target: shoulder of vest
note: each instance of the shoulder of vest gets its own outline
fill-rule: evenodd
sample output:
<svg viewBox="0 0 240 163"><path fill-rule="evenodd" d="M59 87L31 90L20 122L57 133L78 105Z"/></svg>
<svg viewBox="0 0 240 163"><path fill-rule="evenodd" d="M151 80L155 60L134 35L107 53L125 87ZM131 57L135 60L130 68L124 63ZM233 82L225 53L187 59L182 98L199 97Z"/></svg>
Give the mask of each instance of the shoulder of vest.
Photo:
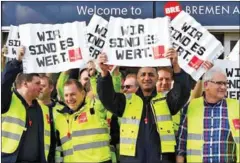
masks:
<svg viewBox="0 0 240 163"><path fill-rule="evenodd" d="M154 103L164 100L166 100L166 96L161 93L157 93L157 95L156 96L152 98L152 102Z"/></svg>
<svg viewBox="0 0 240 163"><path fill-rule="evenodd" d="M227 103L228 102L239 103L239 100L230 98L226 98Z"/></svg>
<svg viewBox="0 0 240 163"><path fill-rule="evenodd" d="M200 97L192 99L189 103L189 105L195 104L201 102L205 101L204 100L203 97Z"/></svg>
<svg viewBox="0 0 240 163"><path fill-rule="evenodd" d="M39 105L42 109L46 109L49 110L48 106L38 101L37 101Z"/></svg>
<svg viewBox="0 0 240 163"><path fill-rule="evenodd" d="M240 102L239 104L239 100L230 98L226 98L227 105L236 106L238 106L239 108Z"/></svg>
<svg viewBox="0 0 240 163"><path fill-rule="evenodd" d="M61 109L60 110L64 108L64 105L57 103L56 104L53 108L57 109Z"/></svg>

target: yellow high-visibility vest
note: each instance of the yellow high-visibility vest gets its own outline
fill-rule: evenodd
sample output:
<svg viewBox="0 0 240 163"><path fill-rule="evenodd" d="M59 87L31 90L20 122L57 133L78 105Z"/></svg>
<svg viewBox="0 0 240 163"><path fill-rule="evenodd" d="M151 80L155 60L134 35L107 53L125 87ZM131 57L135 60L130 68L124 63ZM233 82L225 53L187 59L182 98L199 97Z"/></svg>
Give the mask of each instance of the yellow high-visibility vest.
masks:
<svg viewBox="0 0 240 163"><path fill-rule="evenodd" d="M120 132L120 155L133 156L135 156L136 152L136 146L139 129L140 122L142 114L143 102L141 98L135 94L127 94L126 97L127 98L125 110L121 119ZM173 128L173 124L170 112L166 101L166 97L159 93L158 93L156 97L152 98L151 102L151 106L157 127L157 130L160 136L162 153L173 152L175 151L175 147L174 147L176 144L174 132Z"/></svg>
<svg viewBox="0 0 240 163"><path fill-rule="evenodd" d="M63 162L103 162L111 159L110 149L109 145L110 135L109 137L106 121L103 121L99 115L97 111L96 111L91 107L87 104L82 108L76 112L71 115L67 113L62 113L57 116L56 121L56 130L58 130L60 135L61 147L63 154Z"/></svg>
<svg viewBox="0 0 240 163"><path fill-rule="evenodd" d="M187 129L188 133L187 138L187 162L191 162L195 163L198 162L202 162L203 156L202 157L204 141L203 136L203 132L204 108L204 101L203 97L199 97L201 98L193 99L188 106L187 119L188 124ZM240 141L239 134L239 129L235 129L233 122L233 120L239 120L239 104L238 100L226 98L226 102L227 100L228 119L230 127L231 132L233 136L234 141L236 144L236 150L237 162L239 162L240 155L239 146Z"/></svg>
<svg viewBox="0 0 240 163"><path fill-rule="evenodd" d="M177 133L179 128L181 115L181 111L180 110L177 114L172 116L173 126L174 126L175 136Z"/></svg>
<svg viewBox="0 0 240 163"><path fill-rule="evenodd" d="M12 93L12 98L9 110L5 113L3 118L2 121L2 152L5 153L10 154L14 153L17 149L22 136L23 132L27 130L26 125L26 110L20 99L19 99L15 93ZM39 103L40 106L42 110L43 115L44 127L44 147L45 159L47 160L49 152L50 144L50 129L49 112L48 107Z"/></svg>

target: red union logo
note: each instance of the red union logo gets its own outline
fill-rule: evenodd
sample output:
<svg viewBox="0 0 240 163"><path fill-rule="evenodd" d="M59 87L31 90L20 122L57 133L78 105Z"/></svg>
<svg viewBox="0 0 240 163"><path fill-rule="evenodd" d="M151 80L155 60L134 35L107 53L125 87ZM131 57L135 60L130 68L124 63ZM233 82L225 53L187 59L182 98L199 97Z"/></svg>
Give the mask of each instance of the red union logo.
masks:
<svg viewBox="0 0 240 163"><path fill-rule="evenodd" d="M156 47L151 48L153 49L154 59L157 59L164 58L165 49L163 45L160 45Z"/></svg>
<svg viewBox="0 0 240 163"><path fill-rule="evenodd" d="M173 1L171 2L167 2L164 6L164 13L165 15L171 17L169 18L173 19L182 11L182 7L181 6L178 2Z"/></svg>
<svg viewBox="0 0 240 163"><path fill-rule="evenodd" d="M188 64L189 66L197 70L202 64L203 62L204 61L200 59L196 56L194 56L190 61Z"/></svg>
<svg viewBox="0 0 240 163"><path fill-rule="evenodd" d="M239 130L240 128L240 119L233 119L234 128Z"/></svg>
<svg viewBox="0 0 240 163"><path fill-rule="evenodd" d="M88 121L87 117L86 112L84 112L80 114L78 118L79 123L83 123Z"/></svg>
<svg viewBox="0 0 240 163"><path fill-rule="evenodd" d="M68 51L70 62L74 62L75 61L83 59L82 58L81 49L79 48L75 48L77 49L72 49L68 50Z"/></svg>

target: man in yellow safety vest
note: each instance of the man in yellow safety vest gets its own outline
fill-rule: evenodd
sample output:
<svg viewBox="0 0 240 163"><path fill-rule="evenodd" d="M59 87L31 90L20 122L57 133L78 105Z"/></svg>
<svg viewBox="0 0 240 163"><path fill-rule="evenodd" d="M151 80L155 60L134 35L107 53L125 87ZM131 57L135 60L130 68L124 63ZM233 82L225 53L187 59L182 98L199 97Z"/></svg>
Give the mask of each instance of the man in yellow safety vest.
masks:
<svg viewBox="0 0 240 163"><path fill-rule="evenodd" d="M169 49L165 55L166 58L171 59L174 72L174 81L175 81L173 89L169 92L167 96L164 96L156 91L157 73L156 69L152 67L146 67L140 68L137 75L137 79L139 86L139 88L136 93L128 94L116 93L113 88L112 80L106 64L107 60L107 55L101 53L98 57L98 64L102 71L97 83L97 91L100 99L105 108L121 118L120 135L120 163L126 163L133 162L137 163L154 162L174 162L173 160L175 149L175 138L171 116L172 114L176 114L188 100L190 93L190 88L188 82L189 81L188 76L179 68L177 57L177 52L173 49Z"/></svg>
<svg viewBox="0 0 240 163"><path fill-rule="evenodd" d="M40 79L39 74L23 74L22 63L22 59L24 55L24 48L21 48L15 59L7 63L7 64L2 75L2 84L1 82L2 89L1 91L2 95L1 100L2 122L1 136L2 140L1 161L5 163L26 162L46 162L51 159L48 158L50 152L49 147L50 149L51 132L49 118L49 111L47 107L36 100L41 90ZM15 88L12 90L12 86L15 79Z"/></svg>
<svg viewBox="0 0 240 163"><path fill-rule="evenodd" d="M205 73L203 80L204 86L204 94L202 97L191 100L189 104L184 108L183 113L181 120L182 120L179 130L179 141L177 145L177 154L178 152L177 161L179 163L183 163L186 156L186 161L194 163L201 162L207 163L208 162L216 162L220 163L231 162L240 162L240 153L239 149L240 141L239 135L240 131L239 105L239 101L235 99L225 98L228 83L226 75L220 68L214 67Z"/></svg>
<svg viewBox="0 0 240 163"><path fill-rule="evenodd" d="M69 79L64 85L64 99L66 106L60 110L56 118L56 124L55 122L57 138L59 143L57 149L62 152L63 158L63 162L90 162L107 163L111 163L111 156L109 143L110 137L108 132L108 128L106 120L101 118L100 113L96 109L93 102L89 100L85 101L86 93L84 88L79 81L73 79Z"/></svg>

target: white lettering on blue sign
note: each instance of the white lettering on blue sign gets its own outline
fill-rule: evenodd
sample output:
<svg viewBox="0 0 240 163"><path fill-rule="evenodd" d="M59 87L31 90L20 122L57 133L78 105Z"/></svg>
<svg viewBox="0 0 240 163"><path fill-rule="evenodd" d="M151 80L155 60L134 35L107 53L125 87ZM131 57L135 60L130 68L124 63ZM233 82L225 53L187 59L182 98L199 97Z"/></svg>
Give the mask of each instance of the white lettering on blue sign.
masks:
<svg viewBox="0 0 240 163"><path fill-rule="evenodd" d="M217 5L219 6L208 6L201 5L197 6L185 6L185 11L190 14L192 15L196 14L197 15L206 15L204 14L218 15L235 14L240 14L239 10L239 6L231 7L233 6L223 6Z"/></svg>
<svg viewBox="0 0 240 163"><path fill-rule="evenodd" d="M142 9L137 7L131 6L128 11L128 8L116 8L118 7L112 8L103 8L97 7L95 4L94 7L90 7L86 5L87 6L76 6L77 8L78 15L91 15L95 14L100 15L116 15L120 16L122 15L126 15L130 13L132 14L130 15L141 15L142 13Z"/></svg>

